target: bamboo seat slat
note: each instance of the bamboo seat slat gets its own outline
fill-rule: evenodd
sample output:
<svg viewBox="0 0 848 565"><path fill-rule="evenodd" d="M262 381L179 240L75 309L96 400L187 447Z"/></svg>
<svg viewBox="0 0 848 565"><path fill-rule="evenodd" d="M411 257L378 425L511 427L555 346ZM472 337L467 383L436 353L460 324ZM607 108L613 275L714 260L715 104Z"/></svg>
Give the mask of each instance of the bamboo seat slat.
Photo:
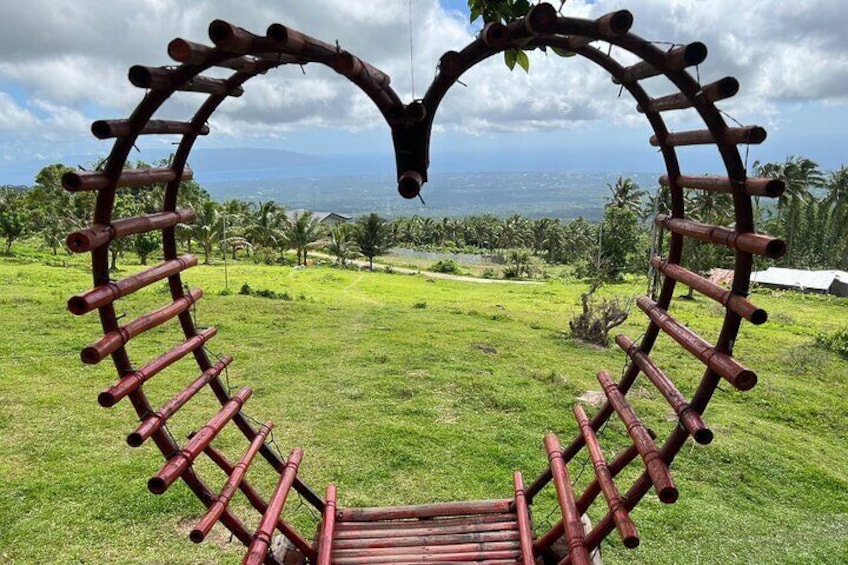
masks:
<svg viewBox="0 0 848 565"><path fill-rule="evenodd" d="M663 68L658 68L646 61L642 61L624 69L621 81L613 79L616 84L633 82L653 77L668 71L681 71L685 68L701 64L707 58L707 48L703 43L694 42L684 46L679 46L667 51Z"/></svg>
<svg viewBox="0 0 848 565"><path fill-rule="evenodd" d="M434 556L440 554L451 554L468 553L476 555L506 551L520 552L520 544L517 539L513 541L479 542L456 543L445 545L417 545L398 547L382 547L347 549L333 549L333 561L338 562L346 558L365 557L398 556L410 556L421 555Z"/></svg>
<svg viewBox="0 0 848 565"><path fill-rule="evenodd" d="M674 503L678 496L678 491L672 479L666 462L662 460L653 439L611 377L607 371L601 371L596 375L608 400L621 421L625 426L644 463L659 498L664 503Z"/></svg>
<svg viewBox="0 0 848 565"><path fill-rule="evenodd" d="M258 451L265 441L273 426L273 422L269 421L260 427L254 439L249 445L245 453L236 465L234 471L229 477L216 499L209 507L206 513L189 535L190 539L196 543L202 542L228 506L232 498L236 493Z"/></svg>
<svg viewBox="0 0 848 565"><path fill-rule="evenodd" d="M575 565L591 565L591 558L585 544L583 528L580 514L577 509L575 498L567 468L562 456L562 448L556 435L549 433L543 439L548 456L557 498L563 518L566 539L570 557Z"/></svg>
<svg viewBox="0 0 848 565"><path fill-rule="evenodd" d="M761 234L750 232L739 232L728 228L662 215L657 215L655 223L674 233L701 240L710 243L721 245L747 253L761 255L771 259L778 259L786 253L786 243L782 240Z"/></svg>
<svg viewBox="0 0 848 565"><path fill-rule="evenodd" d="M450 534L442 533L419 535L410 535L405 537L381 536L371 537L343 538L332 540L334 550L365 548L377 548L406 547L422 545L445 545L465 543L510 542L517 541L521 538L517 526L509 530L490 532L475 532Z"/></svg>
<svg viewBox="0 0 848 565"><path fill-rule="evenodd" d="M675 180L675 184L679 187L728 193L732 193L734 184L741 184L741 181L734 181L726 177L700 176L690 176L678 175ZM781 196L785 191L785 181L778 179L753 177L755 178L747 178L744 182L745 193L751 196L761 196L775 198ZM667 187L671 185L669 175L662 175L659 180L660 185Z"/></svg>
<svg viewBox="0 0 848 565"><path fill-rule="evenodd" d="M435 520L418 521L417 527L358 529L343 528L337 523L334 535L334 540L363 539L371 538L380 539L398 537L463 534L468 533L478 534L514 530L519 526L512 515L511 521L503 522L486 522L466 524L454 524L446 526L440 525L430 525L430 522L439 521Z"/></svg>
<svg viewBox="0 0 848 565"><path fill-rule="evenodd" d="M440 530L460 527L477 528L481 531L487 531L486 528L493 528L503 524L514 525L516 518L515 514L509 513L497 513L473 516L447 517L439 517L419 519L409 519L389 521L367 522L338 522L336 526L338 536L342 536L346 532L353 534L360 531L383 530L395 530L399 531L416 530L421 528L436 529Z"/></svg>
<svg viewBox="0 0 848 565"><path fill-rule="evenodd" d="M131 235L169 228L181 223L189 223L195 219L196 213L190 209L183 209L172 212L162 212L117 220L108 225L96 224L87 229L71 233L66 240L66 244L69 250L76 253L88 252L107 244L113 240Z"/></svg>
<svg viewBox="0 0 848 565"><path fill-rule="evenodd" d="M148 481L148 489L155 494L162 494L177 480L220 432L227 423L242 409L244 404L252 394L252 390L245 386L235 395L195 434L188 440L181 450L169 458L165 464L155 476Z"/></svg>
<svg viewBox="0 0 848 565"><path fill-rule="evenodd" d="M736 388L743 391L749 390L755 386L757 381L757 375L752 371L742 366L738 361L728 354L719 351L693 332L684 326L648 297L640 297L637 301L637 306L646 313L652 322L673 339L687 351L717 374L725 379Z"/></svg>
<svg viewBox="0 0 848 565"><path fill-rule="evenodd" d="M524 491L523 477L519 471L514 471L515 507L518 520L518 527L521 551L521 561L522 565L534 565L535 562L533 550L533 535L529 509Z"/></svg>
<svg viewBox="0 0 848 565"><path fill-rule="evenodd" d="M170 400L157 411L146 416L135 430L127 436L127 443L132 447L139 447L167 422L170 418L199 392L205 386L224 371L232 362L232 356L224 356L219 362L205 371L194 381Z"/></svg>
<svg viewBox="0 0 848 565"><path fill-rule="evenodd" d="M265 561L275 527L280 518L284 505L295 479L304 452L299 448L295 448L290 454L273 494L256 530L253 539L243 560L241 565L262 565Z"/></svg>
<svg viewBox="0 0 848 565"><path fill-rule="evenodd" d="M497 499L491 500L464 502L451 502L417 505L396 506L392 507L348 508L339 511L340 522L369 522L383 520L388 520L432 518L442 516L450 516L471 515L491 513L505 513L510 511L511 499Z"/></svg>
<svg viewBox="0 0 848 565"><path fill-rule="evenodd" d="M726 77L715 82L702 86L698 96L701 100L711 103L733 97L738 93L739 88L739 84L738 80L732 77ZM650 100L652 101L644 108L640 105L637 105L637 111L641 113L653 113L693 108L693 101L683 93L677 93Z"/></svg>
<svg viewBox="0 0 848 565"><path fill-rule="evenodd" d="M197 265L198 261L197 257L193 255L184 255L176 259L167 261L121 280L104 284L84 293L75 296L69 299L68 304L69 311L76 315L82 315L102 306L112 303L147 286L182 272Z"/></svg>
<svg viewBox="0 0 848 565"><path fill-rule="evenodd" d="M139 129L134 129L132 120L99 120L92 123L91 128L93 135L99 139L105 139L135 135L153 135L157 134L168 135L208 135L210 131L208 125L197 126L190 122L183 122L164 120L149 120Z"/></svg>
<svg viewBox="0 0 848 565"><path fill-rule="evenodd" d="M752 145L762 144L767 136L766 130L759 126L740 127L726 128L720 138L716 139L712 132L708 130L698 130L669 133L661 140L656 134L650 137L650 144L655 147L663 146L676 147L694 145L712 145L718 142L735 145L745 144Z"/></svg>
<svg viewBox="0 0 848 565"><path fill-rule="evenodd" d="M500 564L507 563L514 565L521 554L519 549L502 550L481 552L477 551L468 551L438 554L436 555L427 553L417 554L371 555L366 556L344 557L334 557L332 565L376 565L380 564L401 565L414 565L422 563L438 563L442 565L453 563L459 565L464 565L468 563L481 564Z"/></svg>
<svg viewBox="0 0 848 565"><path fill-rule="evenodd" d="M179 176L174 169L169 167L151 168L127 169L122 171L116 183L115 187L133 187L174 181L178 178L183 181L193 180L193 171L186 165ZM93 191L108 187L110 182L109 176L101 171L69 171L62 176L62 185L68 192Z"/></svg>
<svg viewBox="0 0 848 565"><path fill-rule="evenodd" d="M203 290L196 288L191 290L189 294L177 299L172 303L147 314L138 317L115 331L108 332L96 342L84 348L81 353L81 360L87 364L97 364L108 355L127 344L130 340L151 329L159 326L191 308L203 295Z"/></svg>
<svg viewBox="0 0 848 565"><path fill-rule="evenodd" d="M227 80L197 75L186 81L178 78L178 73L173 69L165 67L151 67L136 65L130 68L128 76L131 83L136 87L154 90L173 90L223 96L241 97L244 92L242 86L232 87Z"/></svg>

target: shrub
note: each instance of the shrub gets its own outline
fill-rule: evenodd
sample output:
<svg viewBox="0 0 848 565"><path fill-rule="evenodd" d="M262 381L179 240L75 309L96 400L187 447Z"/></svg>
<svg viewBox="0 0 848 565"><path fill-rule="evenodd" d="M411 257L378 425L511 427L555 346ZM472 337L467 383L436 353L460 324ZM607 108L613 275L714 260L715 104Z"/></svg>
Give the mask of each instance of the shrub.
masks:
<svg viewBox="0 0 848 565"><path fill-rule="evenodd" d="M618 297L610 299L599 299L593 296L594 292L600 287L601 283L594 283L588 291L581 296L582 308L582 313L569 321L569 326L572 338L604 347L609 347L609 331L625 322L629 314L629 306L625 301Z"/></svg>
<svg viewBox="0 0 848 565"><path fill-rule="evenodd" d="M413 304L413 307L417 309L425 309L428 307L428 303L426 301L422 300Z"/></svg>
<svg viewBox="0 0 848 565"><path fill-rule="evenodd" d="M455 274L461 274L462 272L461 268L454 260L450 259L442 259L437 262L431 266L430 270L434 272L442 273Z"/></svg>
<svg viewBox="0 0 848 565"><path fill-rule="evenodd" d="M816 344L835 353L844 359L848 360L848 326L831 335L821 333L816 336Z"/></svg>
<svg viewBox="0 0 848 565"><path fill-rule="evenodd" d="M487 268L482 272L482 277L486 279L493 279L497 278L497 273L495 269L491 268Z"/></svg>

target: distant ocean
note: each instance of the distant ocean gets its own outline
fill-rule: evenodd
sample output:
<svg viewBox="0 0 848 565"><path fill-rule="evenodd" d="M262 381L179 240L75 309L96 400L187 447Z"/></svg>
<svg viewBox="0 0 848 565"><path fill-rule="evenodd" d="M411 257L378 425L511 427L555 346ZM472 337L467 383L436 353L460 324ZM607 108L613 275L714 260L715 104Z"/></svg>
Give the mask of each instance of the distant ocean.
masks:
<svg viewBox="0 0 848 565"><path fill-rule="evenodd" d="M240 180L199 180L204 188L218 201L235 198L257 203L273 200L290 209L304 208L317 211L342 213L357 216L374 212L388 218L402 216L459 217L489 213L501 217L518 214L533 218L548 217L568 220L580 217L595 221L602 216L605 199L610 193L606 184L614 184L619 176L631 178L644 189L652 193L657 187L658 173L578 173L506 172L502 173L432 173L421 194L424 200L406 200L398 195L392 175L310 176L295 178Z"/></svg>

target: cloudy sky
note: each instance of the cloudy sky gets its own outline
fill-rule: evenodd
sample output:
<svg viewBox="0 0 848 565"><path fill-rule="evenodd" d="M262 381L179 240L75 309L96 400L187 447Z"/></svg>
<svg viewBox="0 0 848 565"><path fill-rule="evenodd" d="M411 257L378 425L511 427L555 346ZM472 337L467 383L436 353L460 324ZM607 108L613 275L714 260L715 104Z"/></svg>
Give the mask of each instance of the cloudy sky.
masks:
<svg viewBox="0 0 848 565"><path fill-rule="evenodd" d="M344 47L391 74L393 86L405 101L422 95L434 75L436 62L443 51L464 47L480 26L469 26L465 0L411 0L413 57L410 53L410 0L0 0L0 183L29 183L39 167L50 162L85 163L108 152L111 143L94 140L88 130L93 119L126 117L144 93L128 84L125 73L132 64L169 65L165 45L176 36L208 44L207 25L218 17L260 34L275 21ZM721 106L739 122L766 126L770 136L765 145L751 148L749 160L781 160L792 153L808 156L829 170L848 163L848 36L843 29L848 10L845 0L568 0L565 15L591 18L622 7L635 13L634 33L651 40L677 43L704 41L711 53L699 70L703 83L732 74L742 83L741 94ZM506 167L520 170L528 155L535 155L533 167L553 170L654 172L663 169L659 158L647 141L651 131L627 95L621 96L606 74L585 61L533 53L531 73L509 72L500 60L491 60L462 77L466 87L454 87L441 107L433 140L433 170L446 165L471 171ZM245 96L225 103L210 123L213 133L199 143L200 148L249 147L276 148L308 154L362 155L381 166L392 163L389 131L367 98L332 72L310 66L279 70L247 83ZM691 173L718 170L718 160L710 149L686 149L683 165ZM202 98L184 93L164 107L160 117L187 119ZM140 146L142 158L169 151L167 142L151 140ZM672 92L661 78L647 83L653 96ZM693 122L671 121L674 130L698 127Z"/></svg>

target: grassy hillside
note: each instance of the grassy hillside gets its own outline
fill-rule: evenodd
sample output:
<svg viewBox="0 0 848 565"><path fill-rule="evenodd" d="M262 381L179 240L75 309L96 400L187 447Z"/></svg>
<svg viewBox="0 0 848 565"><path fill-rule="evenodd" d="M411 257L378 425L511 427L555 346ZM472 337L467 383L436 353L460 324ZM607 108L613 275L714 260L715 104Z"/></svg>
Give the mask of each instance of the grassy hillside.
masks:
<svg viewBox="0 0 848 565"><path fill-rule="evenodd" d="M480 285L394 274L239 265L229 269L229 284L288 293L291 301L221 294L225 274L220 267L197 267L186 278L207 291L196 312L198 323L220 328L210 350L236 357L229 374L231 386L250 385L255 392L246 409L254 418L276 420L275 441L283 452L300 445L306 453L301 476L319 491L331 480L339 486L341 505L377 505L510 496L512 469L522 469L528 482L546 465L541 442L544 431L557 431L565 441L577 431L569 410L577 396L598 388L593 374L603 366L618 374L625 359L619 351L590 348L563 339L568 319L576 310L582 286L555 281L539 286ZM0 558L10 563L236 563L242 547L221 531L197 547L186 536L203 509L180 483L159 498L148 493L145 481L157 471L162 459L151 445L132 450L123 441L137 420L126 402L108 410L98 407L95 396L116 379L110 362L87 368L78 359L78 351L100 334L96 314L77 319L65 311L64 300L91 284L87 268L79 258L46 265L22 258L0 262L0 507ZM845 361L813 345L814 335L846 326L848 300L761 292L753 298L773 315L766 327L743 326L737 356L761 376L753 392L720 392L704 417L717 435L712 445L686 447L672 469L682 494L675 506L663 506L650 494L634 514L644 544L631 553L612 535L603 547L606 563L848 563L848 386ZM691 394L702 368L661 337L659 363ZM638 410L662 436L673 425L663 400L642 380L633 395ZM698 303L676 302L673 311L683 322L713 338L721 310ZM145 385L158 404L197 376L188 360ZM177 330L169 327L130 347L131 358L140 364L181 340ZM209 394L183 410L169 427L180 439L216 409ZM159 285L121 303L130 317L169 300ZM307 535L313 535L315 518L294 499L286 510ZM540 528L556 516L552 493L547 489L534 508ZM601 437L609 458L623 443L620 426L611 425ZM267 495L275 479L258 462L250 477ZM230 432L217 443L236 459L245 443ZM637 311L622 330L636 339L645 320ZM583 484L591 472L581 455L571 466ZM216 490L224 479L204 461L199 465ZM632 296L644 290L642 284L611 287L607 291Z"/></svg>

